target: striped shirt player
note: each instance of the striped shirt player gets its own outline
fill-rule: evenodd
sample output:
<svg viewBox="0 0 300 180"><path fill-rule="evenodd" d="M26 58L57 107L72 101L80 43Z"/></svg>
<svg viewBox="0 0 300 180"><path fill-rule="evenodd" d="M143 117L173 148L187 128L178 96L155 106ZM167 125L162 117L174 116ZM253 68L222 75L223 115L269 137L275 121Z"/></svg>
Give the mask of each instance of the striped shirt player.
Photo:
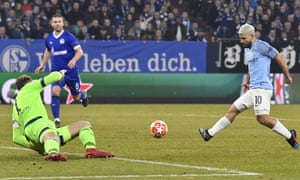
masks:
<svg viewBox="0 0 300 180"><path fill-rule="evenodd" d="M255 30L253 26L249 24L245 24L240 27L238 34L239 36L241 45L245 48L244 50L245 58L248 63L248 72L246 80L243 85L247 92L241 96L232 104L227 113L214 124L211 128L207 129L199 128L199 132L202 138L206 141L210 140L215 134L229 126L234 120L237 115L247 109L253 107L258 122L263 125L271 129L275 132L283 136L291 146L293 148L298 149L298 141L295 129L289 130L277 119L270 116L270 109L271 99L273 92L273 88L270 77L270 68L271 60L275 60L281 67L287 84L292 83L292 77L291 77L286 63L284 59L276 49L266 42L255 38Z"/></svg>
<svg viewBox="0 0 300 180"><path fill-rule="evenodd" d="M86 93L80 90L80 81L81 83L79 72L76 66L77 61L82 57L83 51L78 41L73 34L63 29L64 24L63 21L63 17L59 14L57 14L52 17L51 22L52 27L54 31L47 36L45 42L46 47L44 53L43 59L40 66L36 68L35 72L38 74L42 71L50 58L51 58L51 71L59 71L63 69L67 70L64 80L60 82L56 82L52 84L52 89L51 108L52 112L56 125L56 127L60 127L60 101L59 96L62 88L66 85L68 86L74 99L81 102L85 108L88 104L88 99Z"/></svg>

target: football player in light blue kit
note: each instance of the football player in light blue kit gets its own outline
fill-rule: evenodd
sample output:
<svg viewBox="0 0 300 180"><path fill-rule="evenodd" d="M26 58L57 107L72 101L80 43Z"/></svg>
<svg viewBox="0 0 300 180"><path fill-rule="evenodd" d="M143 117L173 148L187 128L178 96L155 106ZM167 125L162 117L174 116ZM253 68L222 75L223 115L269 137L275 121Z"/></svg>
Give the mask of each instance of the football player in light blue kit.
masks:
<svg viewBox="0 0 300 180"><path fill-rule="evenodd" d="M60 127L60 101L59 96L62 88L66 85L70 88L71 93L76 101L80 101L85 108L88 104L87 96L85 92L80 91L80 79L79 72L76 66L77 61L82 57L83 51L77 39L69 32L64 30L63 18L60 14L56 14L52 17L51 22L52 28L54 29L53 33L48 35L45 41L46 49L45 48L43 59L40 66L36 68L35 72L38 74L43 70L46 64L51 57L52 66L51 71L59 71L63 69L68 71L66 72L64 80L60 82L56 82L52 84L52 96L51 107L56 127Z"/></svg>
<svg viewBox="0 0 300 180"><path fill-rule="evenodd" d="M275 132L283 136L292 147L293 148L298 149L298 142L295 130L288 130L279 120L274 118L269 115L270 111L270 106L273 89L270 78L270 68L271 60L274 59L281 67L284 74L286 83L292 83L292 79L285 61L278 51L268 43L255 38L255 30L253 26L248 24L243 24L240 28L238 33L241 45L244 47L245 57L248 63L248 76L243 84L247 91L244 95L240 96L231 106L225 116L219 119L211 128L207 129L200 128L199 131L202 138L206 141L210 140L214 135L229 126L234 120L239 113L253 106L256 116L257 121L261 124L271 129Z"/></svg>

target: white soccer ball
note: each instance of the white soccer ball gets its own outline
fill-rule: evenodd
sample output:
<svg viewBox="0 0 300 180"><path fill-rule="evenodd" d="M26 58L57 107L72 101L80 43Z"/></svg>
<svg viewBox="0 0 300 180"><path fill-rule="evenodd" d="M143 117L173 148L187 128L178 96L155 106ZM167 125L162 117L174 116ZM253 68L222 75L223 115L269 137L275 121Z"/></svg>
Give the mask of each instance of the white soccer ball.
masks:
<svg viewBox="0 0 300 180"><path fill-rule="evenodd" d="M152 122L150 126L150 132L152 136L156 138L160 138L166 136L168 132L168 128L167 124L163 121L161 120L157 120L153 122Z"/></svg>

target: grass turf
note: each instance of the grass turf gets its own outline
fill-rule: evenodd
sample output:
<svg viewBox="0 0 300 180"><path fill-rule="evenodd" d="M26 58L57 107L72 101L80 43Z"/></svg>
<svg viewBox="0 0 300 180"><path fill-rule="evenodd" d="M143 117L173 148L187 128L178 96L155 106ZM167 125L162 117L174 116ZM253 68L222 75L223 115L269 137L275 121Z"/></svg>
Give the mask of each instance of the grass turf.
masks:
<svg viewBox="0 0 300 180"><path fill-rule="evenodd" d="M1 138L0 143L0 180L7 179L130 179L300 179L299 169L300 165L299 157L300 151L291 148L284 138L276 134L269 129L258 124L251 109L240 114L232 125L225 130L219 133L209 142L204 142L197 131L199 127L207 128L214 124L228 109L230 105L172 104L168 105L162 104L155 104L91 105L84 109L81 105L61 105L62 125L79 120L89 120L93 125L98 147L116 153L116 158L110 159L84 159L84 150L78 138L63 146L61 150L68 156L68 162L46 162L43 157L32 151L26 151L11 142L11 105L1 105L0 124L1 129L0 134ZM299 105L272 105L271 110L271 115L278 118L289 128L294 128L300 131L299 116L300 118ZM158 119L164 120L168 124L169 132L167 136L161 139L153 138L150 134L149 129L151 122ZM47 106L50 118L51 114L48 106Z"/></svg>

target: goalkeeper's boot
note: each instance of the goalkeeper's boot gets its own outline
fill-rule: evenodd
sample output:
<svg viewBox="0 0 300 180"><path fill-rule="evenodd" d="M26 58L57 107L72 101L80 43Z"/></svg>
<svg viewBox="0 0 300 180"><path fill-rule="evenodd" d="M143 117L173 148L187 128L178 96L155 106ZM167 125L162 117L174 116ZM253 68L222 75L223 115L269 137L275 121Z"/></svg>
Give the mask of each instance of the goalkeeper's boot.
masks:
<svg viewBox="0 0 300 180"><path fill-rule="evenodd" d="M209 141L213 136L210 135L207 129L206 130L201 128L199 128L199 132L201 136L204 140L205 141Z"/></svg>
<svg viewBox="0 0 300 180"><path fill-rule="evenodd" d="M59 153L53 152L45 156L45 160L50 161L50 160L55 161L67 161L67 157L64 155Z"/></svg>
<svg viewBox="0 0 300 180"><path fill-rule="evenodd" d="M293 130L290 130L291 135L292 135L290 139L287 139L287 142L293 147L291 148L298 149L299 144L298 143L297 135L296 134L296 130L292 129Z"/></svg>
<svg viewBox="0 0 300 180"><path fill-rule="evenodd" d="M81 105L82 103L83 107L87 107L89 102L88 96L86 92L82 92L86 94L85 95L86 97L81 100Z"/></svg>
<svg viewBox="0 0 300 180"><path fill-rule="evenodd" d="M115 156L114 154L110 152L106 152L99 149L93 148L88 148L90 149L86 149L86 158L110 158Z"/></svg>

